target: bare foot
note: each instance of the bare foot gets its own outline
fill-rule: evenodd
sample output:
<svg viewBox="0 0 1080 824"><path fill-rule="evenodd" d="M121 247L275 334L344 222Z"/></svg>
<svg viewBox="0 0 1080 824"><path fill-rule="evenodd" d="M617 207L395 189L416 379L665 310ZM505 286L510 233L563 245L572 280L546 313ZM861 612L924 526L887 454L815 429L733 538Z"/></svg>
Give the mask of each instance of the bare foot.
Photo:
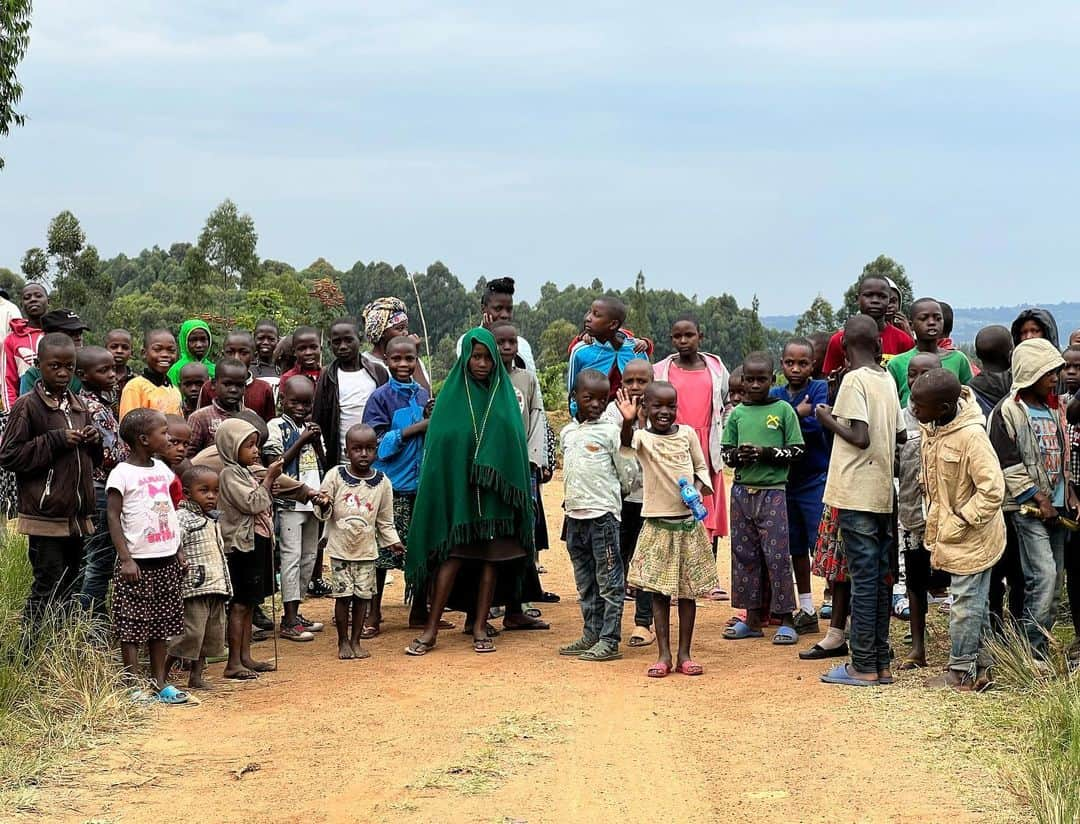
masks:
<svg viewBox="0 0 1080 824"><path fill-rule="evenodd" d="M339 643L338 656L340 660L351 660L355 658L355 653L349 641L346 640Z"/></svg>
<svg viewBox="0 0 1080 824"><path fill-rule="evenodd" d="M354 654L353 657L357 659L365 659L370 657L370 652L358 642L351 642L351 648Z"/></svg>
<svg viewBox="0 0 1080 824"><path fill-rule="evenodd" d="M192 675L188 681L188 688L196 690L212 690L213 688L212 684L207 681L203 678Z"/></svg>
<svg viewBox="0 0 1080 824"><path fill-rule="evenodd" d="M224 678L236 680L252 680L258 678L257 673L244 667L240 667L235 669L226 668L223 673Z"/></svg>
<svg viewBox="0 0 1080 824"><path fill-rule="evenodd" d="M242 659L242 664L248 669L257 673L276 671L276 665L269 662Z"/></svg>

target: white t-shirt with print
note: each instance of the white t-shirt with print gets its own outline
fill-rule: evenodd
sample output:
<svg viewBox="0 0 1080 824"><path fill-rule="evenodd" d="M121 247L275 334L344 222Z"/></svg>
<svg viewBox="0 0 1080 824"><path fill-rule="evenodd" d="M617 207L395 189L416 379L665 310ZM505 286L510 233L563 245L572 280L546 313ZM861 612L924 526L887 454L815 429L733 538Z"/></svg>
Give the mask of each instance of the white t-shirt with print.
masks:
<svg viewBox="0 0 1080 824"><path fill-rule="evenodd" d="M122 495L121 526L131 557L135 559L164 557L175 555L181 543L181 534L177 517L169 492L174 476L166 464L155 458L150 467L142 467L123 461L111 471L106 484L107 490L117 490Z"/></svg>

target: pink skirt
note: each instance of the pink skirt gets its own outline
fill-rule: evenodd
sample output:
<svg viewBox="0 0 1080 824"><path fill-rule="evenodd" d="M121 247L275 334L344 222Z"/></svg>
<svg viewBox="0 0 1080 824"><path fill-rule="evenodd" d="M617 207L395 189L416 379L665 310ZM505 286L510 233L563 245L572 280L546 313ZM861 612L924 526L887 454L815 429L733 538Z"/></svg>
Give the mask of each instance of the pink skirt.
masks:
<svg viewBox="0 0 1080 824"><path fill-rule="evenodd" d="M704 523L710 539L727 537L729 533L727 499L724 474L721 472L712 474L712 485L714 492L712 496L703 496L703 501L706 507L707 513Z"/></svg>

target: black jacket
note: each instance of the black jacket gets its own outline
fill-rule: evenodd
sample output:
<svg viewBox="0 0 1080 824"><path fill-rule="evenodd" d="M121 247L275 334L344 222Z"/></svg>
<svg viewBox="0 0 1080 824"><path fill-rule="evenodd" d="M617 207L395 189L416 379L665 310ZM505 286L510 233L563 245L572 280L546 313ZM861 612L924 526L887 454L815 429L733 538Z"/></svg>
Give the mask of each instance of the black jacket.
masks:
<svg viewBox="0 0 1080 824"><path fill-rule="evenodd" d="M64 430L82 429L91 423L88 412L76 396L68 392L64 403L47 395L39 381L31 391L17 400L10 412L0 449L0 466L15 474L18 487L18 529L22 534L59 537L85 535L92 532L96 502L92 475L93 467L102 461L101 442L72 448L67 445Z"/></svg>
<svg viewBox="0 0 1080 824"><path fill-rule="evenodd" d="M311 418L321 429L325 452L327 468L333 467L342 462L341 448L339 390L338 380L339 364L337 359L321 371L315 389ZM371 376L377 387L387 383L389 379L389 372L383 365L372 359L365 353L360 353L361 367Z"/></svg>

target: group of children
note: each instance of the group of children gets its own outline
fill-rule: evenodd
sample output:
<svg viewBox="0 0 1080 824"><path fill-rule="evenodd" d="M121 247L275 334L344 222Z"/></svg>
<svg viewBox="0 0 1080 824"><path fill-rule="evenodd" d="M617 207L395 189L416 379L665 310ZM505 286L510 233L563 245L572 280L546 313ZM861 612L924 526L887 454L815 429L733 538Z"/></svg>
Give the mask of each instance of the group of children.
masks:
<svg viewBox="0 0 1080 824"><path fill-rule="evenodd" d="M775 645L793 645L831 617L828 633L799 656L809 660L851 656L821 677L827 684L891 684L890 617L911 619L911 649L899 668L926 667L925 618L931 591L950 589L952 651L946 672L931 682L968 691L990 683L985 637L1007 608L1036 652L1044 655L1065 568L1076 619L1080 580L1073 534L1078 427L1064 413L1080 383L1080 344L1059 352L1053 318L1030 309L1009 329L989 326L975 340L982 373L948 343L948 305L921 298L903 315L895 285L870 275L858 286L859 310L836 334L788 340L777 370L770 354L752 351L732 374L703 344L697 319L681 315L670 328L673 355L651 364L652 343L624 327L626 307L614 296L594 299L570 351L567 400L573 419L556 438L549 425L528 343L512 324L513 280L492 280L482 298L483 323L458 341L459 355L435 402L402 301L388 296L329 326L325 342L333 358L323 367L323 335L309 326L282 337L272 320L228 332L216 360L210 326L200 319L142 335L142 371L130 369L134 338L125 329L108 332L103 347L81 345L86 325L70 310L49 311L46 290L30 283L4 343L4 428L0 465L16 477L18 529L28 536L34 579L24 618L33 627L74 598L105 627L111 583L112 625L132 674L142 645L150 645L150 684L136 694L168 704L189 700L166 676L179 663L191 689L206 688L205 662L228 649L224 677L248 681L275 665L253 658L251 642L270 631L293 642L310 642L324 627L299 611L306 596L333 595L339 659L367 658L363 641L381 633L383 593L390 570L403 571L417 636L404 651L418 657L435 649L446 609L460 610L476 653L495 651L493 616L503 614L503 631L549 629L534 605L559 599L540 586L537 551L548 546L540 486L551 479L559 442L564 464L564 530L583 617L583 635L558 653L593 663L621 658L623 602L635 602L630 647L658 646L650 677L704 672L691 653L697 599L730 600L737 611L722 636L734 641L762 638L770 626ZM731 534L731 596L717 580L717 540ZM827 579L827 611L813 605L811 571ZM282 615L277 626L260 608L280 588ZM671 652L671 600L679 620L677 649ZM724 468L734 472L729 500Z"/></svg>

